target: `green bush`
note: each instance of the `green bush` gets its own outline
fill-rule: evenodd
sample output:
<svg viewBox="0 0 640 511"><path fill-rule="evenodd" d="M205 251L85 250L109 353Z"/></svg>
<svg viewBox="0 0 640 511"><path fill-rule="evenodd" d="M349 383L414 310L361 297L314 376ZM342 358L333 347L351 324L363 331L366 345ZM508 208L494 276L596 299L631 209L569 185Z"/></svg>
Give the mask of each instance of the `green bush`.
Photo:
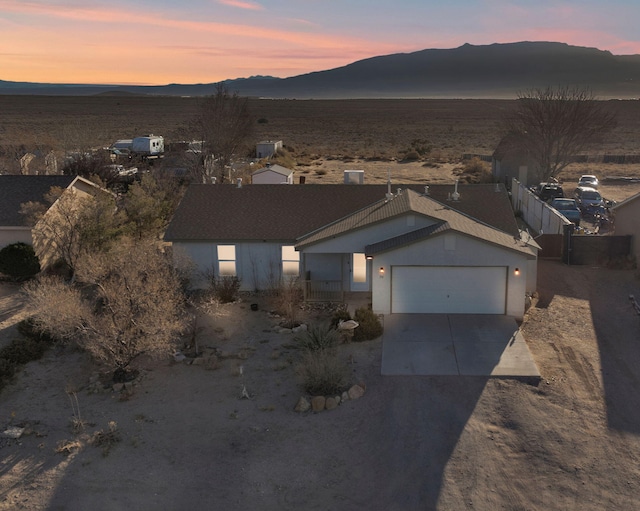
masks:
<svg viewBox="0 0 640 511"><path fill-rule="evenodd" d="M366 307L361 307L354 312L354 320L360 324L354 331L353 341L358 342L375 339L381 336L383 332L383 327L377 315L370 309Z"/></svg>
<svg viewBox="0 0 640 511"><path fill-rule="evenodd" d="M5 246L0 252L0 272L8 276L19 279L31 277L40 272L40 264L32 246L24 243L16 243Z"/></svg>
<svg viewBox="0 0 640 511"><path fill-rule="evenodd" d="M307 352L316 352L326 350L330 350L334 348L339 344L340 340L338 332L329 325L315 325L311 327L301 335L294 338L296 347Z"/></svg>
<svg viewBox="0 0 640 511"><path fill-rule="evenodd" d="M298 367L298 373L302 380L302 386L304 391L312 395L325 395L336 394L345 389L348 383L349 368L345 362L341 361L333 350L323 350L319 351L311 351L304 354L301 362Z"/></svg>

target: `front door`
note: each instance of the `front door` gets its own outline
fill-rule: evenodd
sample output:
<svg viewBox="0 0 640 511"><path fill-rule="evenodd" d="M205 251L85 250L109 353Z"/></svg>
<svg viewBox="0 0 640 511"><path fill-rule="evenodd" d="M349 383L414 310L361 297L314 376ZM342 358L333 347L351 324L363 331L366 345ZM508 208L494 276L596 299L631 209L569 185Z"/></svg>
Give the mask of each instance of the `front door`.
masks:
<svg viewBox="0 0 640 511"><path fill-rule="evenodd" d="M366 258L364 253L351 253L350 270L350 290L353 292L366 292L370 290L370 266L369 262Z"/></svg>

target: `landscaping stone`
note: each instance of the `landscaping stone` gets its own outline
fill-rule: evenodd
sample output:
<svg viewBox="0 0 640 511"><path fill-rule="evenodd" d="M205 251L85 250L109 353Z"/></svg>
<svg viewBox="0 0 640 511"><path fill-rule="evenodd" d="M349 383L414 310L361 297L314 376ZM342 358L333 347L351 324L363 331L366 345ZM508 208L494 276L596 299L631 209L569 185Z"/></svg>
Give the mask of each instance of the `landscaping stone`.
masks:
<svg viewBox="0 0 640 511"><path fill-rule="evenodd" d="M337 404L339 405L341 402L341 397L339 396L335 396L334 398Z"/></svg>
<svg viewBox="0 0 640 511"><path fill-rule="evenodd" d="M311 410L311 405L305 397L301 396L296 405L294 409L295 412L302 413L307 412L310 408Z"/></svg>
<svg viewBox="0 0 640 511"><path fill-rule="evenodd" d="M349 396L347 391L344 391L341 396L341 401L344 402L348 400L349 400Z"/></svg>
<svg viewBox="0 0 640 511"><path fill-rule="evenodd" d="M319 412L324 410L325 408L326 402L326 398L323 396L316 396L312 398L311 402L312 410L315 412Z"/></svg>
<svg viewBox="0 0 640 511"><path fill-rule="evenodd" d="M112 387L113 391L118 392L122 391L125 386L125 384L123 383L114 383Z"/></svg>
<svg viewBox="0 0 640 511"><path fill-rule="evenodd" d="M8 427L3 433L3 437L14 439L18 439L23 435L25 428L21 427Z"/></svg>
<svg viewBox="0 0 640 511"><path fill-rule="evenodd" d="M349 399L354 400L359 398L363 396L365 392L365 391L361 386L356 384L357 385L354 385L349 389L348 394Z"/></svg>
<svg viewBox="0 0 640 511"><path fill-rule="evenodd" d="M326 410L332 410L336 408L337 408L338 404L336 401L335 397L328 397L326 400L325 406Z"/></svg>

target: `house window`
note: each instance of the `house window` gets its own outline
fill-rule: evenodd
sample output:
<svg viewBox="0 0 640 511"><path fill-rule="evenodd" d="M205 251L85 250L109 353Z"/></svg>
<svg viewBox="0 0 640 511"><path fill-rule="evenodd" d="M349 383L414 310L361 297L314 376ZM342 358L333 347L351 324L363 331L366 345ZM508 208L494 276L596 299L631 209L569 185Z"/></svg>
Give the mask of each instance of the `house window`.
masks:
<svg viewBox="0 0 640 511"><path fill-rule="evenodd" d="M235 245L218 245L217 250L219 270L219 276L236 276L236 256Z"/></svg>
<svg viewBox="0 0 640 511"><path fill-rule="evenodd" d="M300 253L296 251L294 246L282 246L282 272L283 276L298 276L299 274Z"/></svg>
<svg viewBox="0 0 640 511"><path fill-rule="evenodd" d="M366 258L364 253L354 253L352 259L353 281L355 283L367 283L367 263Z"/></svg>

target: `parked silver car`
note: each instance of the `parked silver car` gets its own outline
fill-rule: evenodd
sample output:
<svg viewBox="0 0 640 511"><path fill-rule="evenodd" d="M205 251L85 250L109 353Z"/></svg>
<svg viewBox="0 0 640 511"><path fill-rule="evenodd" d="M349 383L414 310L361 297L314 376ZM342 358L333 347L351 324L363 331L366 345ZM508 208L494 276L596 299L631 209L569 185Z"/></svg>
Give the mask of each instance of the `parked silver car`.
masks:
<svg viewBox="0 0 640 511"><path fill-rule="evenodd" d="M599 183L599 182L598 178L594 175L582 175L579 180L578 182L578 186L581 187L589 187L594 189L598 189Z"/></svg>

